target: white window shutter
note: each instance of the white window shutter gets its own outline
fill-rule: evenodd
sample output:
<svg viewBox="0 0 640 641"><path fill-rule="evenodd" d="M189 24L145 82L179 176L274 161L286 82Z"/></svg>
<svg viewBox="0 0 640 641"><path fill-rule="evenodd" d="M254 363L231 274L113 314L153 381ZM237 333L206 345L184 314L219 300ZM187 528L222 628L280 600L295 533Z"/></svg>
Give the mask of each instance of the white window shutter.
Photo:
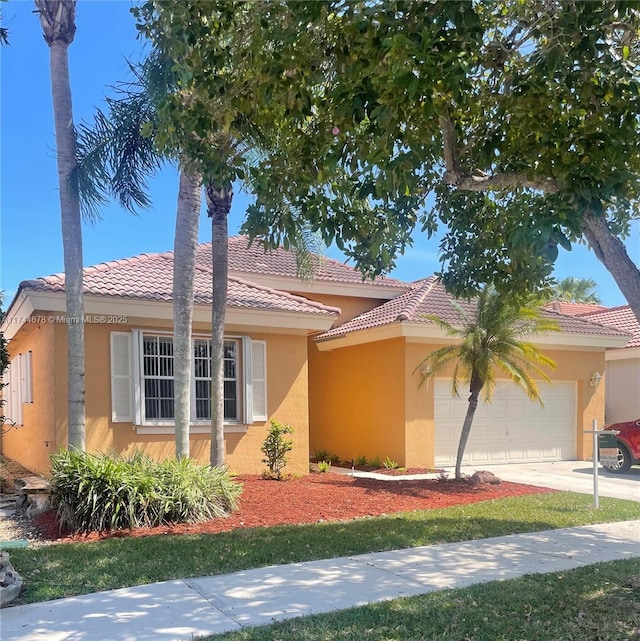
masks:
<svg viewBox="0 0 640 641"><path fill-rule="evenodd" d="M22 364L22 354L18 354L12 361L10 365L10 392L11 396L10 403L10 412L9 417L14 424L19 425L23 425L21 394Z"/></svg>
<svg viewBox="0 0 640 641"><path fill-rule="evenodd" d="M252 389L252 415L253 421L266 421L268 417L267 412L266 362L266 341L258 340L251 341L251 367Z"/></svg>
<svg viewBox="0 0 640 641"><path fill-rule="evenodd" d="M111 390L112 412L112 422L133 422L132 403L132 375L131 334L123 332L112 332L110 336L111 362Z"/></svg>
<svg viewBox="0 0 640 641"><path fill-rule="evenodd" d="M21 356L23 360L21 370L22 379L21 384L21 397L22 403L33 403L32 367L32 352L30 351Z"/></svg>

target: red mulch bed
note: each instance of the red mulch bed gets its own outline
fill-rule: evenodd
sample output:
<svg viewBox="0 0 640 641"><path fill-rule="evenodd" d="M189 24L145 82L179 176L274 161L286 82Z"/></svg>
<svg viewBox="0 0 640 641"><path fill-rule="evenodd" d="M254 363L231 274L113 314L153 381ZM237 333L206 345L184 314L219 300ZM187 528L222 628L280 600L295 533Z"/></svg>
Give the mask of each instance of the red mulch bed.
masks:
<svg viewBox="0 0 640 641"><path fill-rule="evenodd" d="M191 534L214 533L241 528L310 523L325 521L344 521L358 518L378 516L406 511L432 509L515 496L553 492L549 489L507 482L494 485L473 483L467 480L405 480L391 481L359 478L333 473L310 475L285 481L265 480L257 476L240 476L236 479L243 483L244 489L240 499L240 508L228 517L197 524L185 524L121 531L111 533L68 536L59 535L53 512L42 514L36 522L45 537L52 541L66 542L104 538L111 536L143 536L165 534Z"/></svg>

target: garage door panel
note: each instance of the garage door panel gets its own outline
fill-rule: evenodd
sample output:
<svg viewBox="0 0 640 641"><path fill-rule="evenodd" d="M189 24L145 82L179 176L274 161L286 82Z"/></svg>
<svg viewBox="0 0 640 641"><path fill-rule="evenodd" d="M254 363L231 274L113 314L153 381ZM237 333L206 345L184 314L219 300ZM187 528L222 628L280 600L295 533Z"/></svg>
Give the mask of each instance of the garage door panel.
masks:
<svg viewBox="0 0 640 641"><path fill-rule="evenodd" d="M571 382L559 382L541 387L545 407L529 400L525 393L510 382L498 381L490 404L480 401L474 420L463 460L467 464L483 464L551 460L570 460L576 457L576 395L575 384ZM435 457L437 465L454 464L461 431L468 404L467 398L454 399L450 394L450 385L449 381L439 380L435 386Z"/></svg>

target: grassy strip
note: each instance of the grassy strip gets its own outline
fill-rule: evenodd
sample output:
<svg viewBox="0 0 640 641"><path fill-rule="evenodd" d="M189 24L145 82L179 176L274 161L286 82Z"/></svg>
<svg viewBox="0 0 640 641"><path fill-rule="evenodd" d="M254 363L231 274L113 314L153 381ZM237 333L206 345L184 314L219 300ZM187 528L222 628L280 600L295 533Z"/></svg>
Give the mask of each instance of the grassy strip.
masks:
<svg viewBox="0 0 640 641"><path fill-rule="evenodd" d="M475 585L469 588L443 591L415 597L405 598L324 615L316 615L267 626L207 637L219 641L328 641L350 639L361 641L419 641L440 639L450 641L594 641L629 641L637 639L640 629L640 558L598 564L560 573L531 575L516 579Z"/></svg>
<svg viewBox="0 0 640 641"><path fill-rule="evenodd" d="M20 603L27 603L178 578L221 574L244 569L425 545L485 538L502 535L640 518L640 503L604 498L599 510L592 509L590 496L571 493L552 493L508 498L462 506L396 514L379 518L369 518L346 522L236 530L220 534L113 538L95 542L64 544L14 550L11 554L12 564L26 581Z"/></svg>

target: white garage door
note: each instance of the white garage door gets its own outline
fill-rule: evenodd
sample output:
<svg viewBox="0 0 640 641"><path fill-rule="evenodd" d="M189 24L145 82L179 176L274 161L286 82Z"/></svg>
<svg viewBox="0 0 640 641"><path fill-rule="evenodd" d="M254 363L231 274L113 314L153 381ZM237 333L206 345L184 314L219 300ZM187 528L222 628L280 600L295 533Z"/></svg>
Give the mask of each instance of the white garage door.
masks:
<svg viewBox="0 0 640 641"><path fill-rule="evenodd" d="M529 400L525 393L510 382L498 381L490 405L480 399L463 459L466 464L497 464L510 462L572 460L576 458L576 388L574 382L555 382L551 384L542 384L540 389L545 407ZM468 404L468 392L461 387L461 397L457 399L451 395L450 380L436 380L435 385L435 465L451 465L455 464L460 435Z"/></svg>

